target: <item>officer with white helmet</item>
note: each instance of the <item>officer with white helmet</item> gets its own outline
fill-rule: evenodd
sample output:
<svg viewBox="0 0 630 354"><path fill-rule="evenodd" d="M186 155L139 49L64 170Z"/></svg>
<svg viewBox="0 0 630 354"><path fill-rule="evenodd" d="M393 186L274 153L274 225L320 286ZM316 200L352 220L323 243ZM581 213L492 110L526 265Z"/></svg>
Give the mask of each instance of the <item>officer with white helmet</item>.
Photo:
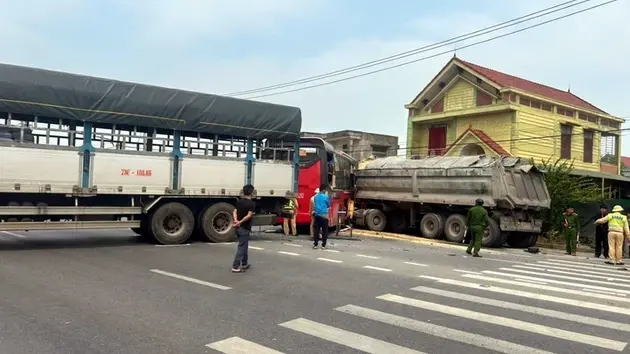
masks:
<svg viewBox="0 0 630 354"><path fill-rule="evenodd" d="M630 229L629 231L627 216L623 214L622 215L623 209L620 205L615 205L611 213L595 221L595 224L601 224L608 223L609 229L608 235L609 245L609 253L610 259L607 264L622 265L624 264L622 260L623 256L623 251L624 237L630 237Z"/></svg>

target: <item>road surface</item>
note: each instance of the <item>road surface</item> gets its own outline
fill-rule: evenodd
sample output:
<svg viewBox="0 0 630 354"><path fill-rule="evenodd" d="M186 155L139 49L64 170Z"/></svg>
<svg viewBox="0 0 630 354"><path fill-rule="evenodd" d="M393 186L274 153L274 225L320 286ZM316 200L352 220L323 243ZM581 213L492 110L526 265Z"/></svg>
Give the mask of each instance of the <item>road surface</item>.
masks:
<svg viewBox="0 0 630 354"><path fill-rule="evenodd" d="M229 272L236 245L199 243L181 246L159 246L137 243L131 231L103 231L0 233L0 353L86 354L91 353L376 353L381 354L404 353L630 353L627 343L630 332L630 273L591 259L553 254L529 254L519 250L482 250L483 259L468 258L461 247L449 245L430 246L399 241L367 239L359 241L331 240L328 250L314 250L305 238L283 243L277 235L261 234L250 243L251 270L241 275Z"/></svg>

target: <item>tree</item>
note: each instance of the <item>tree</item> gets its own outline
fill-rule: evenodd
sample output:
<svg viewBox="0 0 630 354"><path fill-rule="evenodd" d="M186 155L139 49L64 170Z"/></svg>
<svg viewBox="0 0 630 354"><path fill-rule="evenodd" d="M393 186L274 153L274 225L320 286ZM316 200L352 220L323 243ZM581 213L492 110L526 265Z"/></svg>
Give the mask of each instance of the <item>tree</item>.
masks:
<svg viewBox="0 0 630 354"><path fill-rule="evenodd" d="M542 215L543 219L543 232L559 231L561 223L562 214L567 206L574 203L586 203L599 202L603 201L603 196L599 187L588 177L571 175L573 168L573 161L569 162L568 161L559 159L552 163L550 158L537 167L545 173L546 184L550 195L551 201L550 209L543 211Z"/></svg>

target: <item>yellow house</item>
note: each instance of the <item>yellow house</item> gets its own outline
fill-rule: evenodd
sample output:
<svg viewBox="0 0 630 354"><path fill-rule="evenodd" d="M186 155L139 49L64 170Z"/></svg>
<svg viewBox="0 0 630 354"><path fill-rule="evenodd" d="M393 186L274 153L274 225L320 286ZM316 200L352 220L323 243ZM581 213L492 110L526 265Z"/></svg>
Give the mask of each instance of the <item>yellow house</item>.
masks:
<svg viewBox="0 0 630 354"><path fill-rule="evenodd" d="M453 57L422 91L406 107L409 111L407 142L408 156L453 155L459 156L480 154L531 157L538 163L549 158L573 160L576 171L620 174L621 123L625 120L609 114L568 91L559 90L477 65Z"/></svg>

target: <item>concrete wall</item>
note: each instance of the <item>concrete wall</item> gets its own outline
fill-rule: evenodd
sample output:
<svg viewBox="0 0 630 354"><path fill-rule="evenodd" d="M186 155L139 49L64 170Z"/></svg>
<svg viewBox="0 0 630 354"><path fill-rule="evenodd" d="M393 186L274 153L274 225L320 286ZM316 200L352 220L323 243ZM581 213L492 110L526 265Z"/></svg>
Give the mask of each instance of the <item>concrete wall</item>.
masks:
<svg viewBox="0 0 630 354"><path fill-rule="evenodd" d="M396 156L398 153L398 137L394 136L357 131L348 130L340 131L326 133L303 132L301 136L314 136L322 138L332 145L337 150L346 152L354 158L359 161L369 157L373 155L378 157L389 156Z"/></svg>

